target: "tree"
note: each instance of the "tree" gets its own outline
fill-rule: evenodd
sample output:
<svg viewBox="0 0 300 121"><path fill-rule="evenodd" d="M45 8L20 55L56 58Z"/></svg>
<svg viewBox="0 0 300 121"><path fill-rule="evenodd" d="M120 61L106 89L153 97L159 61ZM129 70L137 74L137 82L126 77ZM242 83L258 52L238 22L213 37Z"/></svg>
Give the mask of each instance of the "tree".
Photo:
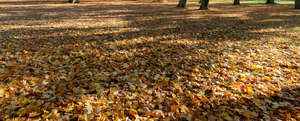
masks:
<svg viewBox="0 0 300 121"><path fill-rule="evenodd" d="M267 0L267 2L265 3L270 4L274 4L276 2L273 0Z"/></svg>
<svg viewBox="0 0 300 121"><path fill-rule="evenodd" d="M164 3L166 1L164 0L153 0L153 2L157 2Z"/></svg>
<svg viewBox="0 0 300 121"><path fill-rule="evenodd" d="M200 10L208 10L208 8L209 0L201 0L201 3Z"/></svg>
<svg viewBox="0 0 300 121"><path fill-rule="evenodd" d="M295 9L300 9L300 0L295 0Z"/></svg>
<svg viewBox="0 0 300 121"><path fill-rule="evenodd" d="M78 0L70 0L67 2L72 3L80 3L80 1Z"/></svg>
<svg viewBox="0 0 300 121"><path fill-rule="evenodd" d="M184 8L186 7L186 4L187 0L179 0L179 2L177 6L177 7Z"/></svg>
<svg viewBox="0 0 300 121"><path fill-rule="evenodd" d="M240 5L240 0L234 0L234 5Z"/></svg>

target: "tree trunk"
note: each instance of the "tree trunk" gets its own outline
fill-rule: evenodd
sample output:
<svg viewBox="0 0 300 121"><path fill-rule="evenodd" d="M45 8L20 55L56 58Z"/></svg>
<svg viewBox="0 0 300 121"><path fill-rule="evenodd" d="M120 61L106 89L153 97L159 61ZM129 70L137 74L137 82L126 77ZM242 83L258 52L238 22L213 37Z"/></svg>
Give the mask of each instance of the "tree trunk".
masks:
<svg viewBox="0 0 300 121"><path fill-rule="evenodd" d="M240 0L234 0L234 5L240 5Z"/></svg>
<svg viewBox="0 0 300 121"><path fill-rule="evenodd" d="M300 9L300 0L295 0L295 9Z"/></svg>
<svg viewBox="0 0 300 121"><path fill-rule="evenodd" d="M164 3L166 1L164 0L153 0L153 2L157 2Z"/></svg>
<svg viewBox="0 0 300 121"><path fill-rule="evenodd" d="M208 10L208 8L209 0L201 0L201 3L200 10Z"/></svg>
<svg viewBox="0 0 300 121"><path fill-rule="evenodd" d="M270 4L274 4L276 2L273 0L267 0L267 2L265 3Z"/></svg>
<svg viewBox="0 0 300 121"><path fill-rule="evenodd" d="M67 2L72 3L80 3L80 1L78 0L70 0Z"/></svg>
<svg viewBox="0 0 300 121"><path fill-rule="evenodd" d="M186 4L187 0L179 0L179 2L177 6L177 7L184 8L186 7Z"/></svg>

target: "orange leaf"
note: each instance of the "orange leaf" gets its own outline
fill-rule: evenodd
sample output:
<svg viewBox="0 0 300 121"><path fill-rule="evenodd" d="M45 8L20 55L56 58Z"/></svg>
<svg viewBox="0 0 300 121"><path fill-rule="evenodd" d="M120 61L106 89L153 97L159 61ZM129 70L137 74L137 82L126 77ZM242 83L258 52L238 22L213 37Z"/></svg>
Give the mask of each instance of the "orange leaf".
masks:
<svg viewBox="0 0 300 121"><path fill-rule="evenodd" d="M133 116L137 116L138 112L134 109L133 110L132 108L128 110L128 113Z"/></svg>

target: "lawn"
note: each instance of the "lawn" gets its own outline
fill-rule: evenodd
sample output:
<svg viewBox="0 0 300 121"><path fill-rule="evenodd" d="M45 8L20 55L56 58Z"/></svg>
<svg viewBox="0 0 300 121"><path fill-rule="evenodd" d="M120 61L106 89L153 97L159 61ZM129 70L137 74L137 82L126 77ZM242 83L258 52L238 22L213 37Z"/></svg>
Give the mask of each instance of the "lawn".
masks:
<svg viewBox="0 0 300 121"><path fill-rule="evenodd" d="M177 2L155 3L144 3L135 1L109 2L86 1L82 0L80 4L69 4L64 1L26 1L0 0L0 120L16 121L21 120L122 120L207 120L211 121L222 120L300 120L300 11L295 9L292 3L280 4L243 3L237 7L228 3L212 1L207 11L198 11L199 5L195 2L189 2L186 9L175 8Z"/></svg>

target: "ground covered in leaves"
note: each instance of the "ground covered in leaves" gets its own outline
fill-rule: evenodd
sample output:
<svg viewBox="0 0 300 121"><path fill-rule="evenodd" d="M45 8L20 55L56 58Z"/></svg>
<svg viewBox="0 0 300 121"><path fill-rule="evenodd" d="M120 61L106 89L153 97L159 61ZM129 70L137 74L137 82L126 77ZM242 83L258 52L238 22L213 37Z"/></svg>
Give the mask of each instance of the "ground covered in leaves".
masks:
<svg viewBox="0 0 300 121"><path fill-rule="evenodd" d="M212 3L209 11L199 11L197 2L189 3L187 9L175 9L176 3L166 3L162 4L130 2L83 2L79 4L68 4L63 1L58 2L52 1L37 2L29 1L0 1L0 120L7 120L44 120L48 119L75 120L164 120L225 120L229 121L234 120L300 120L300 46L300 11L294 9L292 4L279 5L251 4L244 4L237 6L221 3Z"/></svg>

